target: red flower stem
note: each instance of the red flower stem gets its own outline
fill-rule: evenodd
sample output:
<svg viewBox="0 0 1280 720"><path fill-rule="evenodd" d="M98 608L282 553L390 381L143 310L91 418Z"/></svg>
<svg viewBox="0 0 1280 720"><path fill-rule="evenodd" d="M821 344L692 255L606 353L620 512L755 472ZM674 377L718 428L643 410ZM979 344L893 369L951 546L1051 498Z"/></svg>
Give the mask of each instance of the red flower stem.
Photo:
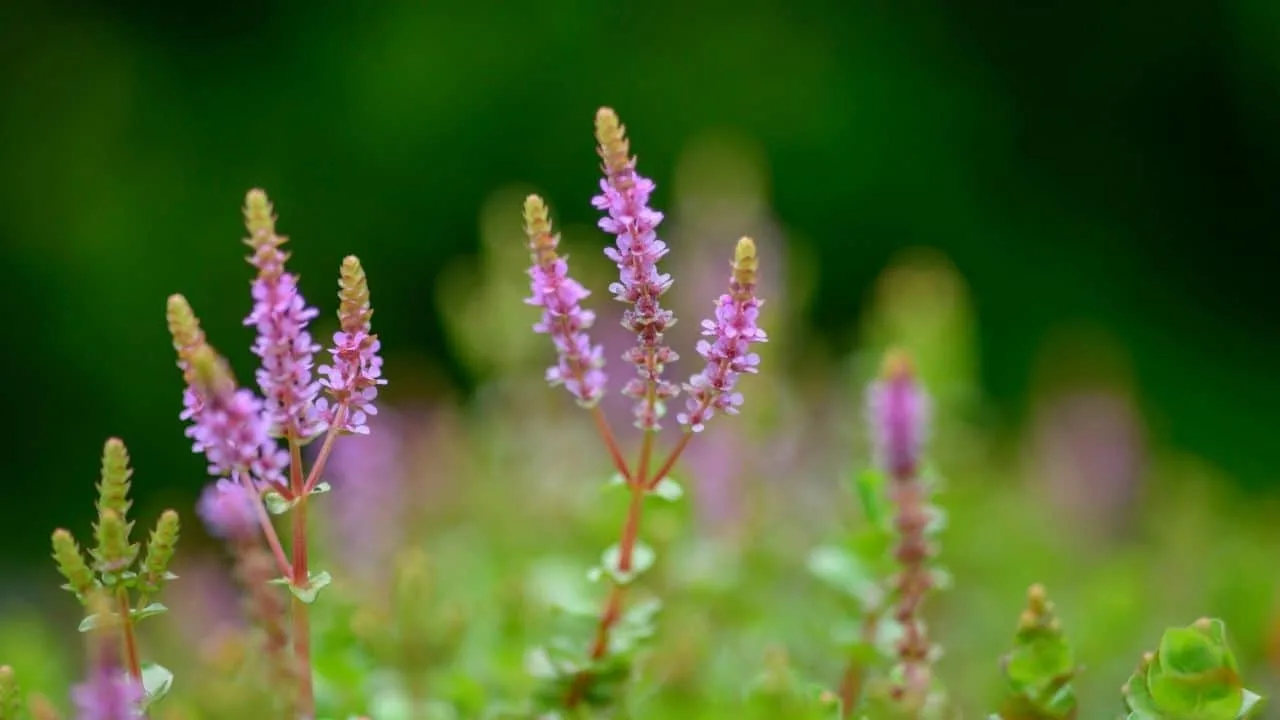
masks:
<svg viewBox="0 0 1280 720"><path fill-rule="evenodd" d="M254 499L255 511L261 528L274 557L281 575L288 580L293 580L291 563L287 559L274 526L266 510L258 490L253 487L247 475L236 473L245 489Z"/></svg>
<svg viewBox="0 0 1280 720"><path fill-rule="evenodd" d="M345 403L339 405L313 465L304 483L301 483L302 494L309 494L317 485L329 458L339 433L339 429L344 423L348 409ZM300 461L300 449L298 456Z"/></svg>
<svg viewBox="0 0 1280 720"><path fill-rule="evenodd" d="M680 457L687 447L693 436L693 432L686 432L684 434L649 482L645 485L647 490L651 490L655 488L661 480L665 478L672 469Z"/></svg>
<svg viewBox="0 0 1280 720"><path fill-rule="evenodd" d="M301 445L291 432L288 439L290 450L290 485L296 496L296 504L293 508L292 517L293 540L292 545L292 583L295 588L307 588L310 584L307 549L307 509L308 495L302 472ZM293 625L293 641L298 673L298 711L300 718L314 718L314 697L310 645L309 606L292 592L291 610ZM337 434L331 428L326 444Z"/></svg>
<svg viewBox="0 0 1280 720"><path fill-rule="evenodd" d="M142 677L140 661L134 631L133 621L131 615L131 606L127 590L123 585L118 585L116 594L118 606L121 617L121 632L123 641L124 659L129 672L132 677L140 682Z"/></svg>
<svg viewBox="0 0 1280 720"><path fill-rule="evenodd" d="M591 409L599 433L610 455L615 468L623 477L628 484L633 482L632 474L623 456L615 435L602 410L598 404Z"/></svg>
<svg viewBox="0 0 1280 720"><path fill-rule="evenodd" d="M647 490L645 479L652 457L655 431L645 431L642 441L637 471L634 476L623 473L631 493L627 512L621 532L619 547L618 572L627 573L632 570L635 546L638 539L643 507L643 500ZM589 657L592 662L602 659L608 650L609 635L622 613L625 591L624 585L615 581L604 604L589 651ZM576 676L565 698L565 706L570 709L575 708L590 685L591 677L585 670ZM656 401L656 389L651 383L646 399L651 411ZM625 468L620 452L614 462Z"/></svg>

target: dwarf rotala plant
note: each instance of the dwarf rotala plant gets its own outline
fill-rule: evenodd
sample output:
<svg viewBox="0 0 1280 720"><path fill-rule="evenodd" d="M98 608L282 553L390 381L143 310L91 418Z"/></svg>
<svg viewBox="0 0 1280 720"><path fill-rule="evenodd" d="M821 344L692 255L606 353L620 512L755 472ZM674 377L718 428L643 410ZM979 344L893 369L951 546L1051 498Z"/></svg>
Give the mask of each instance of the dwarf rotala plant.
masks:
<svg viewBox="0 0 1280 720"><path fill-rule="evenodd" d="M195 452L205 455L213 481L202 496L198 510L211 532L228 540L253 616L261 627L271 677L278 681L294 680L297 693L274 693L282 711L294 717L315 717L309 607L332 577L310 567L308 551L308 501L329 488L319 478L339 435L369 433L368 418L376 413L377 387L386 383L381 374L380 342L371 329L371 309L366 275L356 256L344 258L339 275L339 331L334 332L330 363L319 366L319 380L313 374L314 355L321 347L313 342L307 326L317 315L300 294L297 277L286 270L285 238L276 232L276 217L265 192L249 191L244 209L250 265L257 271L252 286L253 308L244 323L257 331L252 350L262 360L255 377L262 396L238 385L226 361L208 342L190 305L181 294L168 298L167 321L186 386L182 414ZM290 514L290 546L287 553L269 516ZM284 585L290 591L289 630L285 629L283 604L274 596L274 585ZM303 447L319 439L321 447L309 469L303 466ZM285 657L285 644L292 644L292 658Z"/></svg>
<svg viewBox="0 0 1280 720"><path fill-rule="evenodd" d="M103 448L95 519L84 549L67 529L53 532L52 547L58 573L85 611L83 667L57 704L22 691L44 679L0 664L0 720L59 720L65 707L76 720L302 718L306 720L568 720L569 718L949 720L963 716L943 677L940 641L949 636L927 623L951 577L938 563L946 517L936 502L940 475L929 462L935 415L947 410L945 394L935 406L924 382L929 364L896 349L886 355L850 416L861 412L868 428L868 455L847 484L860 507L860 520L808 555L808 570L838 591L842 609L827 624L807 587L746 587L745 580L778 559L786 571L801 563L765 532L748 535L748 547L721 547L722 538L695 537L687 560L658 582L641 582L659 552L643 540L674 528L652 506L678 501L685 491L668 475L717 415L735 415L743 404L741 377L758 372L756 349L767 337L760 325L760 259L750 237L724 245L727 268L696 340L697 365L685 380L670 371L678 359L669 336L677 320L664 302L674 280L661 267L669 247L657 236L665 217L652 206L653 181L639 174L628 136L613 110L602 108L594 120L602 177L592 201L608 239L604 253L618 278L607 289L621 305L628 346L618 387L638 434L634 445L622 442L600 406L610 387L590 293L572 274L545 200L530 194L522 205L530 264L527 302L539 312L533 333L549 338L554 356L546 382L564 389L590 415L614 474L605 489L618 494L620 527L592 569L574 578L599 592L584 602L556 573L483 572L474 548L495 539L488 532L435 535L430 549L410 537L420 533L389 533L371 542L402 514L388 511L408 498L417 459L439 470L441 437L417 447L421 434L408 413L388 413L372 442L342 442L344 435L367 434L384 380L365 269L354 255L342 260L338 273L337 327L326 352L309 327L320 314L304 299L266 194L254 189L243 203L253 301L244 321L257 364L252 383L240 383L183 294L170 295L166 321L184 386L179 416L209 475L195 507L207 530L224 544L241 605L236 621L223 617L235 596L219 598L198 580L218 575L183 571L186 576L164 599L176 607L178 590L213 596L203 615L173 626L195 655L176 685L173 673L150 660L157 636L137 631L143 621L166 612L159 599L176 576L170 572L180 529L178 514L169 509L146 534L135 532L131 494L132 471L125 444L109 439ZM1241 720L1258 717L1264 701L1244 686L1222 622L1206 618L1166 631L1154 651L1143 655L1114 705L1097 711L1079 708L1081 662L1046 591L1030 586L999 672L999 693L983 700L988 720ZM664 625L683 630L642 656L657 633L662 581L686 597L720 598L725 604L665 616ZM314 501L331 490L323 480L327 466L350 518L326 527L329 548L309 546ZM529 652L525 600L531 593L558 602L563 629ZM830 630L832 645L796 652L733 609L770 617L796 633ZM314 562L326 549L340 549L344 577L360 576L323 592L334 580ZM525 418L484 418L484 439L525 432ZM659 435L671 406L680 432L671 444ZM512 493L491 510L506 524L512 513ZM502 544L503 570L520 570ZM800 664L816 659L827 666L812 673Z"/></svg>
<svg viewBox="0 0 1280 720"><path fill-rule="evenodd" d="M933 538L942 526L942 511L929 502L937 480L925 473L924 450L928 435L930 400L916 377L909 356L897 351L887 354L880 378L873 382L867 392L866 418L871 431L875 464L856 478L855 487L865 521L842 544L817 548L808 559L811 572L846 593L856 617L833 632L846 657L846 668L837 689L844 717L853 717L862 706L877 708L877 714L917 715L944 702L940 685L933 678L932 665L939 651L928 639L921 606L929 591L947 582L947 574L933 562L937 549Z"/></svg>
<svg viewBox="0 0 1280 720"><path fill-rule="evenodd" d="M569 275L568 258L558 253L559 237L553 230L546 204L540 196L530 195L524 203L524 223L532 260L529 304L542 308L542 317L533 330L551 337L558 359L546 374L550 384L563 386L592 415L617 474L614 482L627 490L629 499L618 542L606 549L590 577L609 585L599 616L579 626L586 632L558 637L531 655L531 668L544 683L537 696L544 711L571 711L583 706L611 709L620 703L639 642L651 635L659 601L651 596L627 606L626 589L656 561L656 551L639 540L645 497L678 500L682 489L667 476L692 438L718 412L735 414L743 398L735 389L740 374L757 372L758 356L749 347L767 339L757 323L761 301L756 294L758 263L753 240L742 237L733 252L726 292L716 302L713 316L702 323L704 338L696 346L706 365L685 383L686 407L676 418L684 430L679 442L660 460L654 445L669 403L682 388L664 376L667 365L679 359L664 338L677 319L661 302L674 280L658 268L669 247L656 234L664 215L649 204L655 182L639 174L624 127L612 109L600 108L594 122L603 178L592 205L605 213L598 226L615 240L603 252L618 268L618 280L608 287L616 300L626 305L621 325L635 335L635 343L621 358L635 370L620 391L633 401L635 424L641 435L638 459L628 463L599 404L606 390L603 349L589 338L596 314L581 305L591 293Z"/></svg>

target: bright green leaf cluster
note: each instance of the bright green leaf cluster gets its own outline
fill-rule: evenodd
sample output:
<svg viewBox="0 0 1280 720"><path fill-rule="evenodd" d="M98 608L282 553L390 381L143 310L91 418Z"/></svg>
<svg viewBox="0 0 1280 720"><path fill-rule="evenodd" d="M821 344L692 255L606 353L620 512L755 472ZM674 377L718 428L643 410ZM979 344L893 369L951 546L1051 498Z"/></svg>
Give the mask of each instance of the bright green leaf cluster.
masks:
<svg viewBox="0 0 1280 720"><path fill-rule="evenodd" d="M1002 658L1001 667L1007 686L1007 694L998 717L1002 720L1073 720L1077 714L1076 692L1071 682L1079 671L1072 649L1062 631L1061 624L1043 586L1037 584L1029 588L1027 606L1020 616L1013 649Z"/></svg>
<svg viewBox="0 0 1280 720"><path fill-rule="evenodd" d="M1166 629L1156 652L1144 655L1135 672L1122 689L1130 712L1128 720L1242 720L1256 716L1262 705L1262 698L1243 687L1235 657L1227 643L1224 624L1220 619L1202 618L1188 627Z"/></svg>
<svg viewBox="0 0 1280 720"><path fill-rule="evenodd" d="M59 573L68 581L62 587L75 594L88 613L78 625L81 633L95 632L101 637L96 641L111 644L132 642L133 626L142 620L168 612L166 605L150 600L167 582L177 577L168 569L175 553L180 531L179 515L172 509L163 512L149 535L143 556L140 544L132 541L133 523L127 515L133 504L129 497L132 476L127 449L121 440L112 437L104 445L96 506L98 514L93 530L95 544L89 551L90 563L70 532L64 529L55 530L51 538L54 559ZM155 663L143 663L139 669L147 693L145 704L150 705L163 697L172 685L172 673Z"/></svg>

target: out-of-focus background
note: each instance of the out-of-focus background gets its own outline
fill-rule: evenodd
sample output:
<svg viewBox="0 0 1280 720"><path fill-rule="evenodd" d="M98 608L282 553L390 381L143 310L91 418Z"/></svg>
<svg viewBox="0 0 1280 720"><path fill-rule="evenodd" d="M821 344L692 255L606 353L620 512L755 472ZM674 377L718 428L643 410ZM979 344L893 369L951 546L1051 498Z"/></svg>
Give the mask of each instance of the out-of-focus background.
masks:
<svg viewBox="0 0 1280 720"><path fill-rule="evenodd" d="M488 572L524 573L549 556L584 560L617 518L585 500L607 474L607 460L562 392L541 385L550 343L531 334L519 209L527 191L545 195L579 274L591 287L615 381L624 344L590 198L598 182L591 121L600 104L618 109L666 220L679 377L694 371L696 324L720 289L734 240L749 233L761 242L770 335L762 376L746 380L743 417L720 418L680 470L693 492L694 516L672 538L729 532L741 552L767 547L775 563L725 587L784 586L794 609L828 604L802 571L804 547L834 537L852 510L839 482L865 464L860 391L886 345L911 348L939 401L936 462L947 478L953 524L944 555L958 582L936 611L961 634L954 671L978 679L1011 630L1025 585L1039 578L1059 587L1066 625L1077 630L1096 693L1109 693L1159 627L1210 612L1228 618L1252 668L1267 659L1278 605L1274 500L1280 383L1271 245L1280 234L1274 198L1280 197L1280 5L1242 0L1169 6L979 4L787 3L370 3L78 3L10 0L0 10L0 248L9 325L0 358L11 429L3 435L0 607L33 614L34 584L57 585L46 552L54 526L87 534L101 442L117 434L131 447L139 518L173 505L186 515L188 552L217 556L190 512L205 471L181 434L179 378L162 316L166 295L183 291L243 381L253 376L240 204L251 186L273 197L322 340L332 330L338 262L349 252L365 261L387 360L386 400L404 435L425 438L410 470L431 522L414 530L430 553L437 533L465 566L511 548ZM749 612L738 628L747 655L768 639L768 623ZM670 573L709 577L689 558ZM820 643L798 652L824 669ZM625 429L626 405L614 402L609 412Z"/></svg>

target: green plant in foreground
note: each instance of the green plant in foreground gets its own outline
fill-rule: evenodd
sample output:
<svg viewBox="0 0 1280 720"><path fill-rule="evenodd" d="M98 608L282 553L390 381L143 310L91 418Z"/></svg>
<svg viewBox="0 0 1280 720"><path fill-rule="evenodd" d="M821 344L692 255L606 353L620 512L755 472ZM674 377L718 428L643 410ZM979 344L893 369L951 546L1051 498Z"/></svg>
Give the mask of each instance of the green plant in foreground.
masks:
<svg viewBox="0 0 1280 720"><path fill-rule="evenodd" d="M1258 716L1263 704L1261 697L1243 687L1235 657L1227 643L1225 623L1215 618L1201 618L1187 627L1166 629L1156 651L1144 655L1134 673L1122 689L1129 711L1128 720L1241 720Z"/></svg>
<svg viewBox="0 0 1280 720"><path fill-rule="evenodd" d="M81 632L91 632L109 625L112 631L103 642L105 654L116 646L130 678L144 692L141 705L144 709L162 698L172 686L173 674L162 665L141 660L135 629L139 622L166 612L167 607L154 600L166 583L177 578L169 571L179 534L179 518L174 510L164 510L149 536L143 554L140 545L131 539L134 523L127 516L132 504L129 494L132 472L126 447L121 440L112 437L104 446L97 504L98 517L94 527L95 543L89 553L92 563L88 562L69 530L59 529L52 536L53 556L59 571L68 582L62 587L74 594L88 612L78 627Z"/></svg>
<svg viewBox="0 0 1280 720"><path fill-rule="evenodd" d="M1074 654L1062 631L1060 620L1055 616L1052 605L1043 586L1036 584L1029 589L1027 607L1020 616L1013 649L1001 659L1001 668L1007 687L1005 700L997 717L1001 720L1072 720L1077 717L1076 692L1071 682L1080 670L1075 661Z"/></svg>

